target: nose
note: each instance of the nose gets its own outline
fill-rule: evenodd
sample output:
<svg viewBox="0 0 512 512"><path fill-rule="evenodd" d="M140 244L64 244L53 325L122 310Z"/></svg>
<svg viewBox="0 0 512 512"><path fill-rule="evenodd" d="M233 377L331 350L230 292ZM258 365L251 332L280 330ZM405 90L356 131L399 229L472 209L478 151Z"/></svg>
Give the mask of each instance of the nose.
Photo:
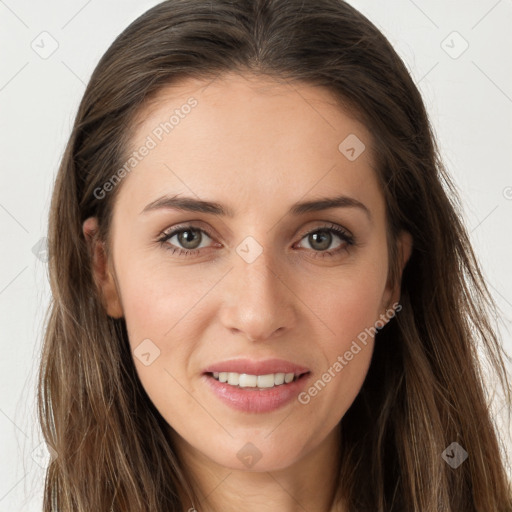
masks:
<svg viewBox="0 0 512 512"><path fill-rule="evenodd" d="M234 267L227 277L227 283L226 298L221 307L221 320L224 326L233 334L243 335L252 342L269 340L282 335L292 327L296 319L296 304L297 298L291 290L285 273L278 271L279 267L274 263L265 250L250 264L236 254L234 256Z"/></svg>

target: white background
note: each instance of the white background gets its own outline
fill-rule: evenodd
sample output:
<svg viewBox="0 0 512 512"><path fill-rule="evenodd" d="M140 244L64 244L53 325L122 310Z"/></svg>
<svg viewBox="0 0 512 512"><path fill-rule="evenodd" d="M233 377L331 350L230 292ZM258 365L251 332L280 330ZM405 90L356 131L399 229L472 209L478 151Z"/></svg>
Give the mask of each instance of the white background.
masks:
<svg viewBox="0 0 512 512"><path fill-rule="evenodd" d="M44 237L53 181L85 86L98 60L113 40L130 22L158 2L134 0L77 0L37 2L25 0L0 0L0 130L1 151L0 224L2 245L0 272L0 512L40 511L45 459L37 448L42 440L37 426L35 404L35 379L42 336L42 321L49 299L49 289L45 264L31 250ZM492 292L503 313L503 342L508 353L512 353L510 328L512 313L512 244L511 240L512 194L511 148L512 144L512 45L508 35L512 20L512 2L508 0L395 0L351 0L351 4L360 10L382 30L404 60L422 93L435 128L447 167L459 187L465 210L465 221ZM45 60L32 47L51 49L52 39L58 42L57 50ZM464 39L469 45L467 50L455 59L464 47Z"/></svg>

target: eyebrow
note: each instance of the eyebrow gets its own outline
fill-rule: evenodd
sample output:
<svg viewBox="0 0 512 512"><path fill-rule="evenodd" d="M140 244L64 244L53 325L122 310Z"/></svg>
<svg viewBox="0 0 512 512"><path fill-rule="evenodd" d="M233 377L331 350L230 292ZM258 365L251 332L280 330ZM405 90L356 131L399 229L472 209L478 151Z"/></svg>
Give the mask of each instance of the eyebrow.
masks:
<svg viewBox="0 0 512 512"><path fill-rule="evenodd" d="M172 209L182 211L197 212L233 218L235 214L233 210L216 202L201 200L189 197L167 196L163 196L148 204L141 212L140 215L153 211L163 209ZM341 195L334 197L328 197L296 203L290 207L289 214L297 216L312 212L316 212L334 208L357 208L364 212L370 221L373 219L370 211L364 204L357 200L347 196Z"/></svg>

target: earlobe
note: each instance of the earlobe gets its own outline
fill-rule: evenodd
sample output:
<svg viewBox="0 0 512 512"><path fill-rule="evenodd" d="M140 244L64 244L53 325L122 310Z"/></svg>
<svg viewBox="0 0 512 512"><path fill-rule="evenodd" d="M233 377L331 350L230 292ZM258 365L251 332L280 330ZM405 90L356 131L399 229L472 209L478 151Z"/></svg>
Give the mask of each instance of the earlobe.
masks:
<svg viewBox="0 0 512 512"><path fill-rule="evenodd" d="M118 291L114 276L108 264L108 258L105 249L104 242L98 239L98 225L96 217L90 217L84 221L82 228L85 239L89 248L89 252L93 274L93 278L100 294L103 304L108 316L115 318L121 318L123 313Z"/></svg>

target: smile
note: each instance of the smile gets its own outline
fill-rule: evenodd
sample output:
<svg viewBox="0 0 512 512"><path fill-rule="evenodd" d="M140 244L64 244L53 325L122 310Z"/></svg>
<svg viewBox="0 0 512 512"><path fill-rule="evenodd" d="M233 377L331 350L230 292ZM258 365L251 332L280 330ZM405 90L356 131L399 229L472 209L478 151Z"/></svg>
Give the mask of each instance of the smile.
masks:
<svg viewBox="0 0 512 512"><path fill-rule="evenodd" d="M299 375L295 375L294 373L274 373L263 375L255 375L243 373L227 372L211 372L212 377L222 383L226 383L232 386L243 388L254 388L265 389L290 383L299 378Z"/></svg>

